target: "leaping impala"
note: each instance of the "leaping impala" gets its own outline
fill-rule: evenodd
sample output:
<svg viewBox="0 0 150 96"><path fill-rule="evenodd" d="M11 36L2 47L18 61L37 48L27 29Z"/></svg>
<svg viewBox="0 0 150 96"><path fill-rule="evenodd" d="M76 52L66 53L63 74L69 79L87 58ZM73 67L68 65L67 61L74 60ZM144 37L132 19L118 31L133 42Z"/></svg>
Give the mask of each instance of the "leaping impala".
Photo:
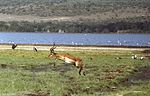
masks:
<svg viewBox="0 0 150 96"><path fill-rule="evenodd" d="M66 63L72 64L78 68L79 68L79 75L81 75L81 71L83 70L84 64L82 63L82 59L78 58L75 57L69 54L63 54L55 53L54 49L56 48L55 43L50 49L50 53L48 57L58 59L64 61ZM83 75L85 75L85 72L83 72Z"/></svg>

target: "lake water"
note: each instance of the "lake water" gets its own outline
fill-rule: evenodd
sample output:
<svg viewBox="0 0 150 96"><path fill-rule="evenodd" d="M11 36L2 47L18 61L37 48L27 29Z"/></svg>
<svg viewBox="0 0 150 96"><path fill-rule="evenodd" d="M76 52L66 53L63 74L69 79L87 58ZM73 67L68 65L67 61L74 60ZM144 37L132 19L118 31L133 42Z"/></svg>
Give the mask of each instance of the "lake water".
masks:
<svg viewBox="0 0 150 96"><path fill-rule="evenodd" d="M23 44L53 44L54 41L56 44L73 45L112 45L123 46L121 45L128 46L150 46L150 34L71 34L61 33L63 34L57 33L25 33L7 32L0 32L0 43L7 43L12 44L10 43Z"/></svg>

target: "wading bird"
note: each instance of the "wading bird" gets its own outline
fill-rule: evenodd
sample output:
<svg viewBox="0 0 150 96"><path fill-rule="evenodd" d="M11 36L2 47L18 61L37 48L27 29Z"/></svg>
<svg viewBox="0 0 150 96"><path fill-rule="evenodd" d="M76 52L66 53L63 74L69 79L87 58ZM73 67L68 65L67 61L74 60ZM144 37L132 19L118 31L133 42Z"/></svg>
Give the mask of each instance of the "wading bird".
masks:
<svg viewBox="0 0 150 96"><path fill-rule="evenodd" d="M50 49L50 53L48 57L51 58L58 59L64 61L66 63L72 64L78 68L79 68L79 75L81 75L81 71L83 70L84 64L83 64L81 59L79 58L77 58L69 54L63 54L55 53L54 49L56 48L55 43ZM85 72L83 72L83 75L85 75Z"/></svg>
<svg viewBox="0 0 150 96"><path fill-rule="evenodd" d="M137 55L133 55L131 58L133 59L137 59Z"/></svg>
<svg viewBox="0 0 150 96"><path fill-rule="evenodd" d="M140 60L144 60L144 59L143 55L141 58L140 56Z"/></svg>
<svg viewBox="0 0 150 96"><path fill-rule="evenodd" d="M12 49L15 49L17 46L17 44L12 44Z"/></svg>
<svg viewBox="0 0 150 96"><path fill-rule="evenodd" d="M33 47L33 50L37 52L38 52L37 48L35 47Z"/></svg>

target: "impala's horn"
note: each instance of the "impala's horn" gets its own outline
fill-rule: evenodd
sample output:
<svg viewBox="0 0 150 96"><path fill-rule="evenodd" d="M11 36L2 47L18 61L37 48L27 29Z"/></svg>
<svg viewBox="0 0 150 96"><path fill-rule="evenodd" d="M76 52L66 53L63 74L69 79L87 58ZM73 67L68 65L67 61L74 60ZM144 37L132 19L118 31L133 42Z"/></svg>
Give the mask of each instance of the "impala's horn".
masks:
<svg viewBox="0 0 150 96"><path fill-rule="evenodd" d="M51 48L50 47L50 52L51 54L56 52L54 52L55 47L56 49L55 42Z"/></svg>

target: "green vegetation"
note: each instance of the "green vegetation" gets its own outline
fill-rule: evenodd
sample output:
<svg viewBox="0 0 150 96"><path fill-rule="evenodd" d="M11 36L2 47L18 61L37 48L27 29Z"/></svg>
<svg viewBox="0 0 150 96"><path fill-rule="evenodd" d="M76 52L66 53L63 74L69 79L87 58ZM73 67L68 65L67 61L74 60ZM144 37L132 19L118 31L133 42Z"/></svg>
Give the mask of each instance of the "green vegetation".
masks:
<svg viewBox="0 0 150 96"><path fill-rule="evenodd" d="M150 76L149 72L150 70L149 53L143 53L148 51L141 52L139 51L120 51L108 50L110 51L105 50L90 52L82 51L84 52L59 52L62 53L69 53L75 56L82 58L85 65L86 76L80 76L77 69L72 65L65 65L62 61L57 61L56 66L53 65L54 60L47 57L49 52L47 51L40 51L36 52L27 50L18 50L0 50L0 89L0 95L3 96L70 96L74 95L81 96L114 96L118 95L127 96L148 96L150 91ZM145 57L144 60L136 59L131 59L132 54L136 54L138 57L143 56ZM116 59L116 57L121 57L121 59Z"/></svg>
<svg viewBox="0 0 150 96"><path fill-rule="evenodd" d="M0 0L0 4L1 8L0 9L0 13L23 15L33 15L45 17L50 16L69 16L84 15L88 15L97 13L113 11L115 10L127 8L144 8L149 10L150 1L148 0L41 0L18 0Z"/></svg>
<svg viewBox="0 0 150 96"><path fill-rule="evenodd" d="M66 33L150 33L150 18L144 18L140 17L142 18L131 18L124 20L117 20L109 21L98 22L86 21L74 22L70 21L56 22L51 21L47 22L38 22L18 21L12 21L8 22L0 21L0 31L3 32L59 32L59 30L61 30Z"/></svg>

